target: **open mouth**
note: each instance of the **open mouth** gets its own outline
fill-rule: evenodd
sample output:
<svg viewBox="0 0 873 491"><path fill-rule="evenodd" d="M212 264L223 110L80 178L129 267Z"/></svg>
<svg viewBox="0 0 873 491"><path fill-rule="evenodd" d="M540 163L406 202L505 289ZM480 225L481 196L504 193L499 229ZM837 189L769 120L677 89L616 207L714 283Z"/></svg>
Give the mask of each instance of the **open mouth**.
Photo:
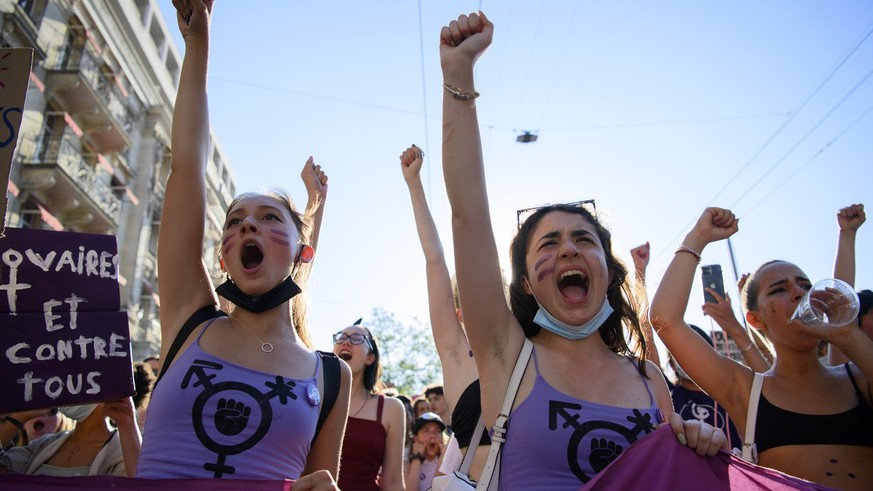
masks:
<svg viewBox="0 0 873 491"><path fill-rule="evenodd" d="M256 243L248 243L243 246L241 253L241 261L244 268L248 269L252 269L260 265L264 257L262 252Z"/></svg>
<svg viewBox="0 0 873 491"><path fill-rule="evenodd" d="M589 279L585 273L578 269L575 269L566 271L560 275L557 286L561 294L566 298L573 301L583 300L587 295L589 287Z"/></svg>
<svg viewBox="0 0 873 491"><path fill-rule="evenodd" d="M349 351L343 350L338 355L339 358L345 361L349 361L352 357L351 353Z"/></svg>

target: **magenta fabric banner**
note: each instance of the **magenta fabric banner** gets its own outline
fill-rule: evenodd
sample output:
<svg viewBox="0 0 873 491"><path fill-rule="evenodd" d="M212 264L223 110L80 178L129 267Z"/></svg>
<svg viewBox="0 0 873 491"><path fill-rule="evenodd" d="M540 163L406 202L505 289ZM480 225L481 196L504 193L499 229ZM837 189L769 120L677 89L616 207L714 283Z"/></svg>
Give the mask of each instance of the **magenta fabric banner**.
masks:
<svg viewBox="0 0 873 491"><path fill-rule="evenodd" d="M127 313L120 311L117 244L114 236L26 229L6 228L6 237L0 238L0 374L0 413L117 399L134 394Z"/></svg>
<svg viewBox="0 0 873 491"><path fill-rule="evenodd" d="M666 425L642 438L625 450L621 455L583 487L579 491L597 491L635 489L644 489L648 491L689 489L713 491L726 490L756 491L811 490L833 490L831 488L790 476L771 469L752 465L724 451L713 457L700 457L691 449L678 443L670 426Z"/></svg>
<svg viewBox="0 0 873 491"><path fill-rule="evenodd" d="M151 490L171 491L175 490L186 491L236 491L240 490L253 491L291 491L293 487L293 481L277 481L222 479L142 479L108 476L67 477L34 476L20 475L0 475L0 489L7 491L15 490L42 491L67 491L107 489L140 491Z"/></svg>

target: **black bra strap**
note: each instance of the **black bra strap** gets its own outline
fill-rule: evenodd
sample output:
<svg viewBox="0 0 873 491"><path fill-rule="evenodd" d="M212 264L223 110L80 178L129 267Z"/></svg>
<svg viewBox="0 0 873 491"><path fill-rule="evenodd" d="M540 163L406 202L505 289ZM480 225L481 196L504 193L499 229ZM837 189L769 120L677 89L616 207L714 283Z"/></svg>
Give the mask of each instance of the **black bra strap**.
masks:
<svg viewBox="0 0 873 491"><path fill-rule="evenodd" d="M161 361L161 371L153 387L154 388L163 376L177 354L181 347L196 327L208 320L221 316L226 316L227 314L220 310L214 305L207 305L194 312L183 325L177 334L167 354L166 359Z"/></svg>
<svg viewBox="0 0 873 491"><path fill-rule="evenodd" d="M849 363L845 363L844 366L846 370L852 384L860 400L864 400L861 392L852 373Z"/></svg>

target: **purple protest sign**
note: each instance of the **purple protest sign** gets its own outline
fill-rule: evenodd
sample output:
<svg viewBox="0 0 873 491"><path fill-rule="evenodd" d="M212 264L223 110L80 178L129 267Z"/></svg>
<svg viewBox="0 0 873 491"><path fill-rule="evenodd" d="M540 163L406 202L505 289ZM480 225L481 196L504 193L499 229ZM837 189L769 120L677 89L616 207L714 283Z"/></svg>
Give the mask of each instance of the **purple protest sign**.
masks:
<svg viewBox="0 0 873 491"><path fill-rule="evenodd" d="M44 303L51 299L63 301L74 294L87 300L76 302L76 311L117 311L121 308L117 266L118 262L117 245L115 236L14 228L7 228L4 238L0 238L0 312L44 312Z"/></svg>
<svg viewBox="0 0 873 491"><path fill-rule="evenodd" d="M119 310L120 300L117 269L118 257L115 236L7 228L5 238L0 238L0 374L0 413L115 399L133 395L133 384L127 313Z"/></svg>

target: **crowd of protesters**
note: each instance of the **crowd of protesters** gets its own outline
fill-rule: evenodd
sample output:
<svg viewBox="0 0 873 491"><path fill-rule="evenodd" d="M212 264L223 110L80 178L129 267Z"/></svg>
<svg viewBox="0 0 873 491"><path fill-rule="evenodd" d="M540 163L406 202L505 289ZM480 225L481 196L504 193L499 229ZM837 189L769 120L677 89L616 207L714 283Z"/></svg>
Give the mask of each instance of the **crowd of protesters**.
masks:
<svg viewBox="0 0 873 491"><path fill-rule="evenodd" d="M414 394L390 393L381 381L379 334L360 320L337 330L332 349L318 352L309 338L301 292L312 269L328 185L327 175L309 158L301 174L310 199L302 212L281 192L241 195L228 208L219 256L227 281L215 288L201 260L206 202L205 171L210 146L206 86L212 1L176 0L177 20L186 48L175 108L172 137L173 158L163 206L159 257L162 340L160 353L134 364L135 397L10 414L0 419L0 473L64 476L108 475L144 479L160 478L294 480L294 490L426 490L437 485L436 477L461 470L467 478L492 480L501 489L578 489L659 428L673 435L671 444L692 448L693 460L731 453L749 462L826 486L844 489L873 489L873 315L870 290L859 291L860 313L847 326L821 327L794 320L792 314L813 284L800 267L784 260L769 261L741 279L741 301L748 330L736 319L729 294L711 289L703 309L737 346L742 362L715 351L711 334L685 321L690 289L704 246L738 233L738 220L729 209L707 208L680 244L650 303L645 292L649 243L633 249L629 268L612 248L612 234L585 203L554 204L527 211L511 244L512 272L505 281L491 227L476 106L474 65L491 44L495 26L480 12L453 19L440 31L440 57L443 79L443 171L452 214L456 282L449 271L418 175L425 155L417 146L408 147L399 157L425 259L431 326L444 377ZM856 203L836 212L839 231L834 277L855 286L855 235L865 220L864 206ZM207 399L201 387L208 384L262 397L255 406L227 397ZM469 467L461 469L467 450L476 447ZM501 458L492 477L489 453ZM670 474L678 463L664 462L662 472ZM663 365L655 340L667 347Z"/></svg>

